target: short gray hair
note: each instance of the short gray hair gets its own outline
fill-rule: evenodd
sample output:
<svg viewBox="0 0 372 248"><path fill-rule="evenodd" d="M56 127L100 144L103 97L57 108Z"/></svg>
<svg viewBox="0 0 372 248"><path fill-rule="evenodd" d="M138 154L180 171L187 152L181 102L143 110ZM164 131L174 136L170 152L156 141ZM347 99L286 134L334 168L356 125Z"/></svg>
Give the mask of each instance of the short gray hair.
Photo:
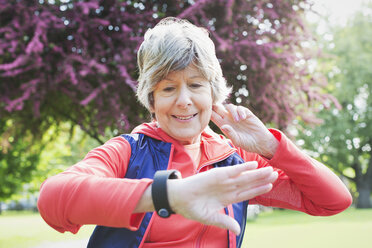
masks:
<svg viewBox="0 0 372 248"><path fill-rule="evenodd" d="M215 47L213 41L209 38L209 34L207 30L203 28L195 26L186 20L173 17L168 17L163 19L153 28L148 30L144 36L144 40L141 45L137 54L137 58L139 73L137 92L137 96L140 102L149 110L153 107L153 92L158 82L165 78L169 72L181 70L185 68L192 63L199 69L201 74L211 83L213 103L223 103L231 92L231 87L227 86L226 81L223 76L221 67L215 53Z"/></svg>

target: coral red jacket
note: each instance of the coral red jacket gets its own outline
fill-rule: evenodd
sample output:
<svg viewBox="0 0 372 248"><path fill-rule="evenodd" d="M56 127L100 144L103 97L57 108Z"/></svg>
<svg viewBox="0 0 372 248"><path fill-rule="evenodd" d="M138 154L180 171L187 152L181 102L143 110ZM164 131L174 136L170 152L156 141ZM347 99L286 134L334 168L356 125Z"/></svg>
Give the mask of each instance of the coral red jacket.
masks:
<svg viewBox="0 0 372 248"><path fill-rule="evenodd" d="M115 227L124 227L135 231L140 224L144 214L133 214L134 209L147 186L152 183L152 179L124 179L131 152L131 148L128 142L122 137L117 137L110 140L103 145L90 151L84 159L65 171L48 179L42 184L38 204L40 214L49 225L60 232L70 231L75 234L83 224L94 224ZM270 130L280 143L273 158L268 160L256 154L245 151L237 147L231 147L228 140L207 128L202 134L201 142L202 154L199 169L195 170L192 160L185 151L180 143L169 136L154 123L141 124L132 133L141 133L159 140L172 143L174 148L171 162L168 169L178 169L184 178L212 168L210 164L235 151L246 161L256 160L260 167L271 166L279 172L279 179L274 183L272 191L250 200L250 204L258 203L264 205L297 210L313 215L331 215L341 212L351 204L351 195L337 176L330 171L327 167L303 153L283 134L276 130ZM227 237L226 230L211 226L205 226L199 223L186 219L181 216L176 215L166 221L155 217L145 238L144 247L195 247L196 245L208 247L227 247Z"/></svg>

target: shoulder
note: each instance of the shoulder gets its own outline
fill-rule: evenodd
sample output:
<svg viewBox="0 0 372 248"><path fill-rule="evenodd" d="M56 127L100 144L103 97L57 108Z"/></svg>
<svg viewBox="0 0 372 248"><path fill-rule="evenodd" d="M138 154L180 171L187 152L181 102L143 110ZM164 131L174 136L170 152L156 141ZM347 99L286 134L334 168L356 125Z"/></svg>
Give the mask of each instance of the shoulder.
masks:
<svg viewBox="0 0 372 248"><path fill-rule="evenodd" d="M110 139L103 144L89 151L85 158L86 159L99 156L102 157L112 157L112 158L116 157L118 158L130 154L131 148L131 147L129 143L125 138L121 136L117 136Z"/></svg>

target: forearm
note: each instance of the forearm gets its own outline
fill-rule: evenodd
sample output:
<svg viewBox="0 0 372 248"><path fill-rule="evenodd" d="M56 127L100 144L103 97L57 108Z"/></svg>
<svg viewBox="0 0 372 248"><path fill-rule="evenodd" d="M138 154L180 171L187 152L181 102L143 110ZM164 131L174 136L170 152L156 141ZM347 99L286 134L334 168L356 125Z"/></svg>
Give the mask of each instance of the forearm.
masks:
<svg viewBox="0 0 372 248"><path fill-rule="evenodd" d="M156 211L153 204L151 191L152 187L151 183L145 190L139 200L133 212L134 213L140 213Z"/></svg>
<svg viewBox="0 0 372 248"><path fill-rule="evenodd" d="M143 193L151 182L151 179L134 180L130 179L106 178L88 175L79 175L71 173L63 173L49 179L42 185L38 202L40 213L47 223L60 232L69 231L76 233L82 224L93 224L117 227L126 227L130 229L135 229L141 220L143 216L139 214L132 216L136 205Z"/></svg>
<svg viewBox="0 0 372 248"><path fill-rule="evenodd" d="M268 161L270 165L283 171L278 180L274 185L273 191L265 195L258 197L264 204L268 204L276 206L294 209L314 215L330 215L338 213L350 206L351 202L351 195L340 179L329 169L324 165L308 156L302 152L287 138L283 136L279 146L277 152L272 159Z"/></svg>

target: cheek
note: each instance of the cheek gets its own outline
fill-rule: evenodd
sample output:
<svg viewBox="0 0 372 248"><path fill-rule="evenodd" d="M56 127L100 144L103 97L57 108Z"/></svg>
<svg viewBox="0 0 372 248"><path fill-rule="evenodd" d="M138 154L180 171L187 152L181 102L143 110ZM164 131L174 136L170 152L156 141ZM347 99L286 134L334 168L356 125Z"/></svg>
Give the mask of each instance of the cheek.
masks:
<svg viewBox="0 0 372 248"><path fill-rule="evenodd" d="M165 99L164 97L157 95L159 94L154 94L152 111L155 112L160 112L164 111L164 110L169 104L166 97Z"/></svg>
<svg viewBox="0 0 372 248"><path fill-rule="evenodd" d="M208 117L209 119L212 113L213 101L211 94L205 94L205 95L200 97L201 100L202 98L202 101L200 101L200 106L201 106Z"/></svg>

